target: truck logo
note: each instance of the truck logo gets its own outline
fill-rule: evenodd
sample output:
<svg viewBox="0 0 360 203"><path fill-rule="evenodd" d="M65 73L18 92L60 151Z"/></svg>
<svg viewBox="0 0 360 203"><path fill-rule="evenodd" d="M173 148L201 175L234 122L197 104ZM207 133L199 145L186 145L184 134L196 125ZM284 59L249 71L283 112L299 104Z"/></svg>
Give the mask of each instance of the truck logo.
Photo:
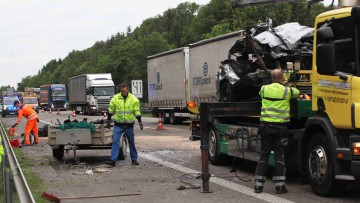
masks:
<svg viewBox="0 0 360 203"><path fill-rule="evenodd" d="M149 87L150 91L155 91L162 90L162 83L160 83L160 74L158 71L156 74L156 79L157 83L155 84L149 84Z"/></svg>
<svg viewBox="0 0 360 203"><path fill-rule="evenodd" d="M205 77L207 76L208 72L208 65L206 61L203 66L203 73Z"/></svg>
<svg viewBox="0 0 360 203"><path fill-rule="evenodd" d="M195 77L193 77L193 86L201 86L211 84L211 76L207 76L209 71L208 68L208 64L206 61L203 65L203 76Z"/></svg>

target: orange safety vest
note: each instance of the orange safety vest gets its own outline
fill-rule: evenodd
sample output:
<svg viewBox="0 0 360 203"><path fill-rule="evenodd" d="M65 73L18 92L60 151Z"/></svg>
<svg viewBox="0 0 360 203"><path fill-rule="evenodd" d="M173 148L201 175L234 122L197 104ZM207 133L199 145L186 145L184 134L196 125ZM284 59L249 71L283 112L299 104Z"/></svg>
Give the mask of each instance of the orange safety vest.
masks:
<svg viewBox="0 0 360 203"><path fill-rule="evenodd" d="M18 110L18 118L16 124L19 124L22 118L23 117L27 118L29 120L34 120L38 119L38 117L34 109L30 106L25 104L26 105L21 105Z"/></svg>

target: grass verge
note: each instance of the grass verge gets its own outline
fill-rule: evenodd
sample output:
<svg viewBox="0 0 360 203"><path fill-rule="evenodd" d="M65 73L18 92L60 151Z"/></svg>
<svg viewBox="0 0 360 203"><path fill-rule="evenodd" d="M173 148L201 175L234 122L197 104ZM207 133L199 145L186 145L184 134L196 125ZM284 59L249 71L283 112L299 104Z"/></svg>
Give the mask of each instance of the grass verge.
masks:
<svg viewBox="0 0 360 203"><path fill-rule="evenodd" d="M29 188L32 193L36 203L48 203L49 201L42 198L41 197L42 193L46 190L44 182L36 173L32 167L33 166L31 158L25 156L24 152L19 148L13 148L13 150L17 159L19 163L26 180ZM4 187L2 173L0 173L0 181L1 179L0 190L0 202L5 202L4 195L1 195L2 194L4 194ZM14 201L15 203L20 202L14 186ZM14 137L8 137L11 141Z"/></svg>

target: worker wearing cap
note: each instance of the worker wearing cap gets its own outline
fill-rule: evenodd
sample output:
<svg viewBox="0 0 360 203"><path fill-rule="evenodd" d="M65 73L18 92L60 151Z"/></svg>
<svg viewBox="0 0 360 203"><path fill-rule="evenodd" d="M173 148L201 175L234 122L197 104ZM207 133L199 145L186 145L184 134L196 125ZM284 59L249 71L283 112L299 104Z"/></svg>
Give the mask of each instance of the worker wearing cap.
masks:
<svg viewBox="0 0 360 203"><path fill-rule="evenodd" d="M268 160L271 150L274 150L275 164L273 174L273 182L274 182L277 194L287 193L287 189L285 188L286 176L286 171L284 157L284 148L287 144L287 125L290 121L290 100L298 97L300 92L296 88L284 86L284 77L281 69L274 69L271 74L273 83L262 87L259 93L262 99L262 103L260 121L260 127L258 133L261 137L260 157L258 163L255 174L255 182L254 193L261 193L265 182L268 164Z"/></svg>
<svg viewBox="0 0 360 203"><path fill-rule="evenodd" d="M36 145L39 141L38 134L38 129L37 125L38 117L34 109L30 106L25 104L26 105L21 104L19 101L15 101L14 104L18 109L18 118L16 122L13 126L14 127L20 123L22 118L23 117L27 118L27 123L25 129L25 137L24 144L26 145L30 145L30 138L29 140L30 135L30 131L32 131L34 133L35 139L35 143Z"/></svg>

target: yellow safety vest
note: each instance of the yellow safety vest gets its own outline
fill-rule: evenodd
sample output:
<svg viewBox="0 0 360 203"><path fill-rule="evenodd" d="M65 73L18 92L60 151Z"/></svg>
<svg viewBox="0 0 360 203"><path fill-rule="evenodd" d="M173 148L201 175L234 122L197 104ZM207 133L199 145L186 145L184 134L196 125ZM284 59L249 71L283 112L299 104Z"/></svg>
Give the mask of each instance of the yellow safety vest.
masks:
<svg viewBox="0 0 360 203"><path fill-rule="evenodd" d="M3 147L1 135L0 136L0 165L2 162L2 155L3 157L5 153L4 152L4 148Z"/></svg>
<svg viewBox="0 0 360 203"><path fill-rule="evenodd" d="M130 92L126 98L126 100L122 97L121 93L119 93L112 98L108 109L109 113L113 114L113 120L118 123L127 123L132 124L130 123L135 123L135 120L136 116L140 116L140 103L138 99L133 95Z"/></svg>
<svg viewBox="0 0 360 203"><path fill-rule="evenodd" d="M264 122L282 123L286 123L290 122L290 99L297 98L300 92L298 89L290 87L286 87L281 84L277 83L272 83L271 85L263 85L259 93L262 99L262 103L261 114L260 120Z"/></svg>

